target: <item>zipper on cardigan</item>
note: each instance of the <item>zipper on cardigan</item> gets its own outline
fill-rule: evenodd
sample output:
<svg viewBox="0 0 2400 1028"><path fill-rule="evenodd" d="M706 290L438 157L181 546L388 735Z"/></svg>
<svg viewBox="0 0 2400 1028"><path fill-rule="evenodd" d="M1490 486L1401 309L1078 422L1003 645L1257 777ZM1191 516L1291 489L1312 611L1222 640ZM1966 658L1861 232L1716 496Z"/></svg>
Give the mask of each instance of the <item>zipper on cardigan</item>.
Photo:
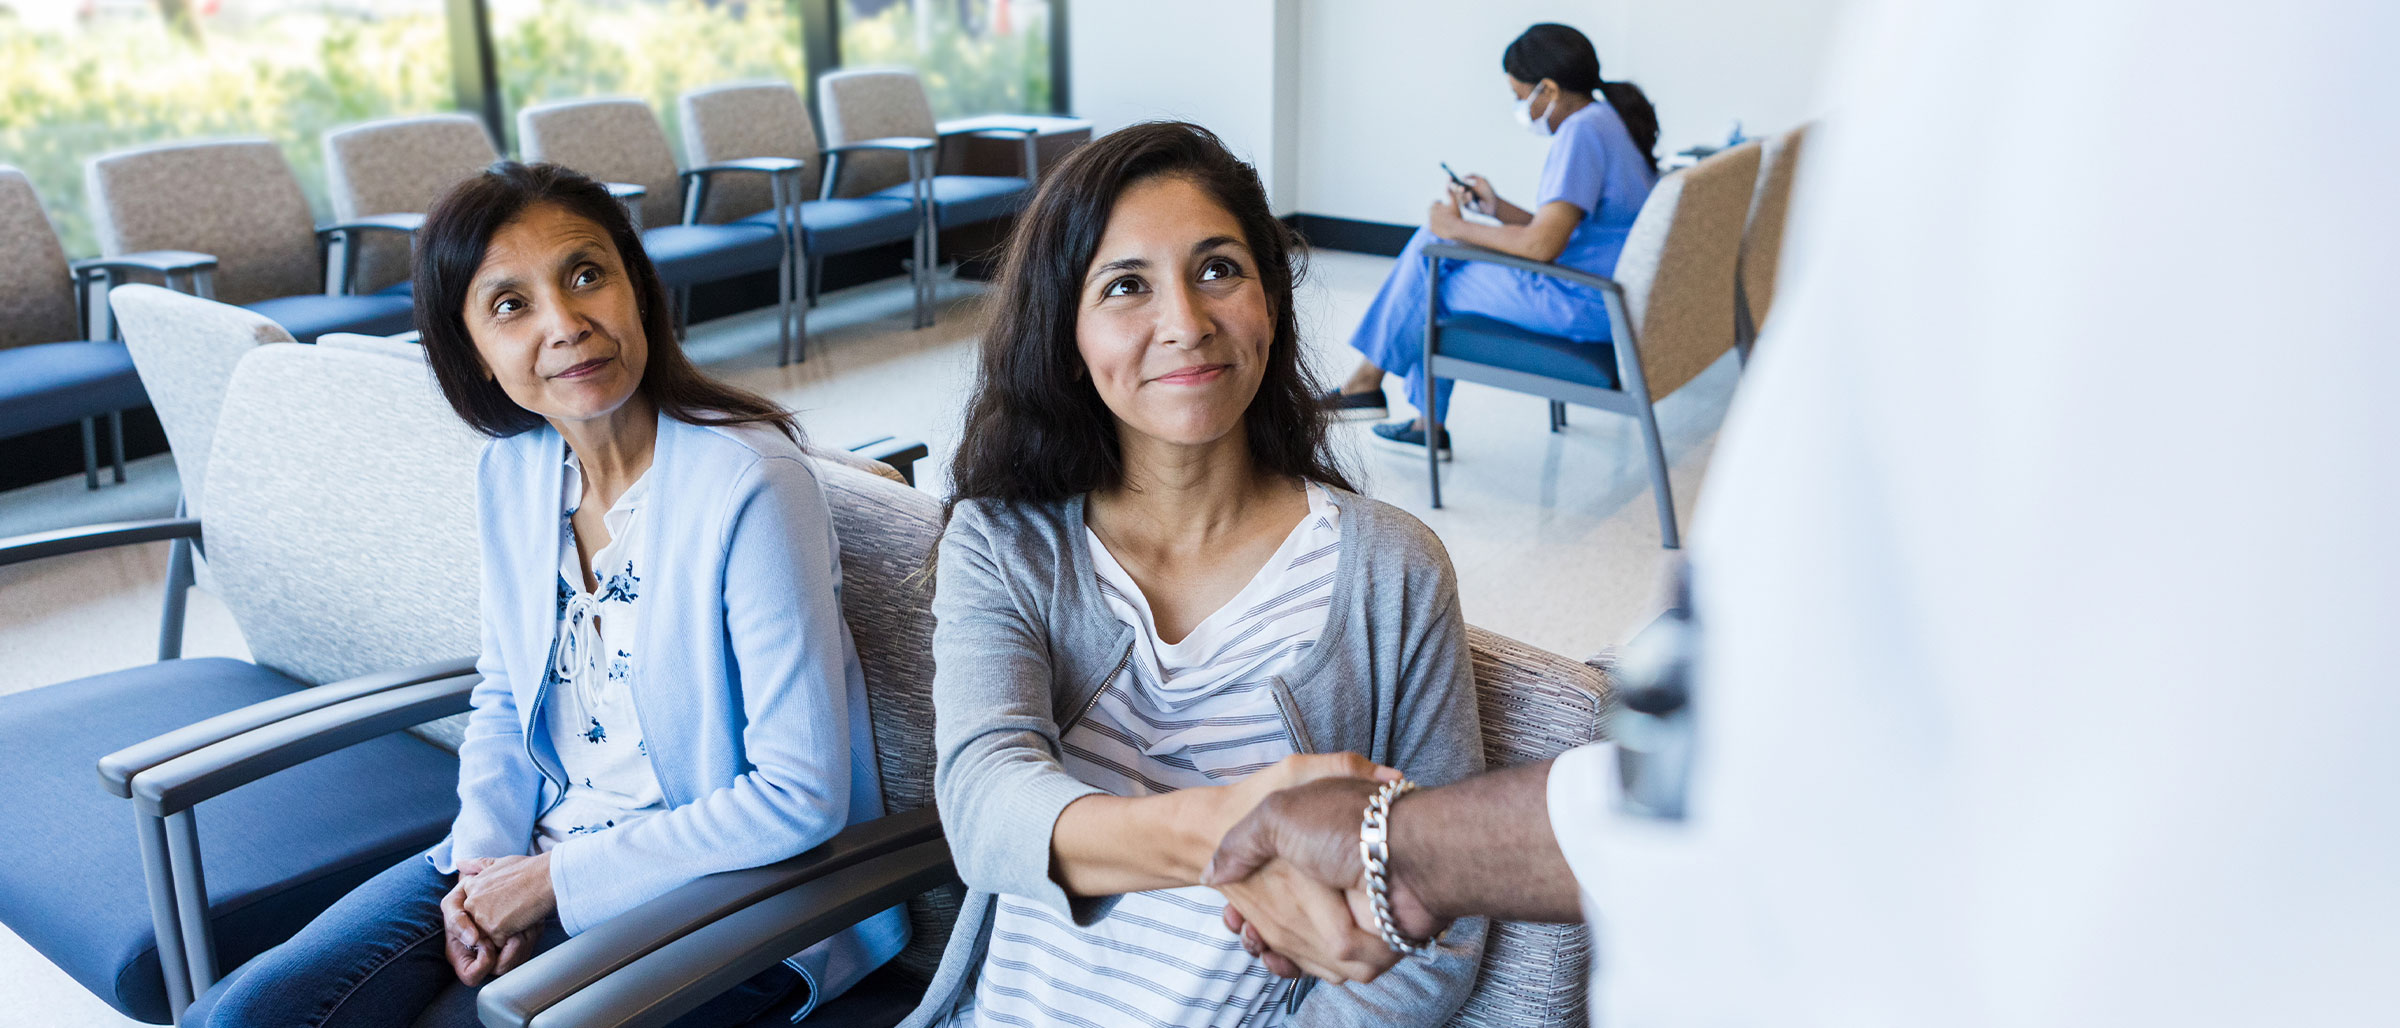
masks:
<svg viewBox="0 0 2400 1028"><path fill-rule="evenodd" d="M562 802L566 784L551 776L549 771L539 760L534 750L534 732L543 730L542 707L553 675L551 667L546 665L544 674L535 692L530 713L526 720L528 724L522 732L525 751L529 761L553 788L554 793L549 802L535 816L537 832L539 820ZM550 661L555 662L555 650Z"/></svg>
<svg viewBox="0 0 2400 1028"><path fill-rule="evenodd" d="M1105 675L1095 687L1090 696L1074 716L1059 726L1059 733L1062 741L1067 731L1084 718L1095 705L1110 683L1125 671L1130 664L1134 642L1130 635L1126 641L1124 651L1114 670Z"/></svg>
<svg viewBox="0 0 2400 1028"><path fill-rule="evenodd" d="M1279 715L1283 720L1286 731L1298 753L1313 753L1317 751L1305 729L1305 723L1298 714L1296 698L1292 695L1282 676L1270 676L1270 689Z"/></svg>

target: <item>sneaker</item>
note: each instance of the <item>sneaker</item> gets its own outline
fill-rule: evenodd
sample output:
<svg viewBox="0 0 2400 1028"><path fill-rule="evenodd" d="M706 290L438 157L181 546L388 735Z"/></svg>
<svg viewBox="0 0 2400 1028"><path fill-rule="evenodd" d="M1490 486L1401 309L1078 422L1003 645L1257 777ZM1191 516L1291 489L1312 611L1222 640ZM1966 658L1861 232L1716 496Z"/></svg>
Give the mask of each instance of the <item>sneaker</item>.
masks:
<svg viewBox="0 0 2400 1028"><path fill-rule="evenodd" d="M1321 400L1328 413L1337 420L1381 419L1389 416L1388 400L1383 390L1379 388L1371 392L1359 394L1344 393L1338 389L1325 393Z"/></svg>
<svg viewBox="0 0 2400 1028"><path fill-rule="evenodd" d="M1387 448L1419 455L1425 453L1426 435L1424 431L1415 420L1374 425L1372 431L1379 443ZM1448 431L1445 427L1440 434L1439 449L1441 458L1447 460L1452 458L1452 448Z"/></svg>

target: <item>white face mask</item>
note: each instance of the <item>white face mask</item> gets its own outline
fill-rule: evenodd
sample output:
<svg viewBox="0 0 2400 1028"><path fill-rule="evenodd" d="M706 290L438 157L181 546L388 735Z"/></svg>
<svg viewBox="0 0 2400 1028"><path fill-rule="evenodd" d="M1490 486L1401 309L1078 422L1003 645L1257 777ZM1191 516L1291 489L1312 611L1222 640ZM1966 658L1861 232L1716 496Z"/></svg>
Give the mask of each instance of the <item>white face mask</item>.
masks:
<svg viewBox="0 0 2400 1028"><path fill-rule="evenodd" d="M1540 92L1539 86L1524 98L1514 102L1512 115L1519 124L1534 135L1547 138L1555 132L1549 122L1549 105L1546 105L1542 116L1536 117L1532 111L1532 102Z"/></svg>

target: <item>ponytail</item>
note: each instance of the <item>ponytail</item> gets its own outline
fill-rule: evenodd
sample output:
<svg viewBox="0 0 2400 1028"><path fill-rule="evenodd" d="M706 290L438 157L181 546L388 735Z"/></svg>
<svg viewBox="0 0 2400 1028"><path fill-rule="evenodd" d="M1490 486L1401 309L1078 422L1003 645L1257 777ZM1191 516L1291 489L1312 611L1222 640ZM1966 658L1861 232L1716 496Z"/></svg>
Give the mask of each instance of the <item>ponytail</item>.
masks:
<svg viewBox="0 0 2400 1028"><path fill-rule="evenodd" d="M1660 136L1660 127L1654 107L1640 88L1629 81L1602 82L1600 89L1602 96L1615 111L1627 130L1636 148L1650 163L1652 170L1656 171L1658 160L1654 152Z"/></svg>

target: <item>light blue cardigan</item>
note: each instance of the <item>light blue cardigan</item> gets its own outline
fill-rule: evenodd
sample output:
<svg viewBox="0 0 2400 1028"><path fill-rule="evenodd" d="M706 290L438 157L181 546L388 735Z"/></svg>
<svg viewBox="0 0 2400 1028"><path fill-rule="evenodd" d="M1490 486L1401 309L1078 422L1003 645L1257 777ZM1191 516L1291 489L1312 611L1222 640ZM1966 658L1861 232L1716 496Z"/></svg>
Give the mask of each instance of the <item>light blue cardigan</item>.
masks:
<svg viewBox="0 0 2400 1028"><path fill-rule="evenodd" d="M630 689L653 767L669 809L609 831L567 839L551 850L551 878L563 927L574 935L703 875L772 863L820 844L844 827L884 813L861 671L838 601L842 572L828 504L807 456L771 426L697 426L660 414L644 514L644 604ZM536 722L554 633L564 440L546 426L489 443L479 464L483 645L461 757L461 809L449 837L427 854L445 875L468 858L527 854L539 814L556 800L564 774L548 733ZM895 907L790 959L812 987L811 1008L896 955L908 939L904 912Z"/></svg>

